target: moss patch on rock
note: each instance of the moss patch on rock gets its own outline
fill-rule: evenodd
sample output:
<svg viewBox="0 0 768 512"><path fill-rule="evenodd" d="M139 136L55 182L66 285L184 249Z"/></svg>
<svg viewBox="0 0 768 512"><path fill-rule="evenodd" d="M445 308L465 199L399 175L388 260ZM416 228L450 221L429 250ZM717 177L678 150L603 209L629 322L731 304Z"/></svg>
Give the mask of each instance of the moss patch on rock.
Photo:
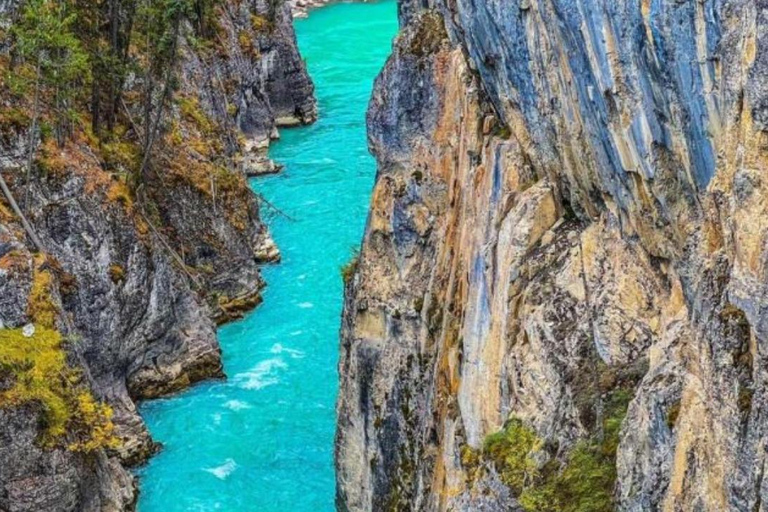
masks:
<svg viewBox="0 0 768 512"><path fill-rule="evenodd" d="M356 273L359 262L360 255L359 250L355 248L349 261L341 267L341 274L344 284L350 283Z"/></svg>
<svg viewBox="0 0 768 512"><path fill-rule="evenodd" d="M6 382L0 393L0 408L19 406L33 401L41 405L42 411L42 429L40 441L43 446L50 447L65 445L69 450L88 452L101 448L115 448L118 444L111 419L113 411L107 405L97 402L86 388L80 383L81 375L67 365L61 337L57 331L38 325L31 336L26 337L21 329L0 329L0 381Z"/></svg>
<svg viewBox="0 0 768 512"><path fill-rule="evenodd" d="M407 48L408 53L420 58L437 53L444 41L448 40L448 35L442 15L437 10L429 10L422 15L417 22L416 28L414 33Z"/></svg>
<svg viewBox="0 0 768 512"><path fill-rule="evenodd" d="M519 419L514 418L507 422L503 430L486 438L483 450L483 458L493 463L503 483L511 489L524 509L531 512L606 512L614 510L613 492L617 475L616 470L616 455L621 427L631 396L628 392L620 389L611 394L606 400L601 426L597 433L577 443L562 462L552 459L541 467L536 461L535 454L543 448L543 441Z"/></svg>
<svg viewBox="0 0 768 512"><path fill-rule="evenodd" d="M27 305L27 314L32 321L47 328L53 328L59 312L51 293L53 282L53 278L50 265L47 264L46 256L42 255L35 256L33 279Z"/></svg>
<svg viewBox="0 0 768 512"><path fill-rule="evenodd" d="M543 444L532 429L526 427L520 419L511 418L501 431L488 436L484 442L483 453L486 458L493 462L500 474L502 481L518 496L522 495L528 487L538 479L538 469L537 464L532 455L541 448Z"/></svg>

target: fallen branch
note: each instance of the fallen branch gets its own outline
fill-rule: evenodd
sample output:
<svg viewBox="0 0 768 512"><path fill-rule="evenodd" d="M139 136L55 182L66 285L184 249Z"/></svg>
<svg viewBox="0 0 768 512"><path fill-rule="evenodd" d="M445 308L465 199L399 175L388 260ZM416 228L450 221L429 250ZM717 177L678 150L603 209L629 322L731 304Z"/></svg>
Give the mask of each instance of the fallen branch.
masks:
<svg viewBox="0 0 768 512"><path fill-rule="evenodd" d="M44 252L44 246L29 222L19 207L0 172L0 187L15 214L19 217L25 230L35 246L38 252Z"/></svg>
<svg viewBox="0 0 768 512"><path fill-rule="evenodd" d="M136 135L139 140L144 139L141 131L136 124L123 98L121 98L120 101L122 106L131 125Z"/></svg>
<svg viewBox="0 0 768 512"><path fill-rule="evenodd" d="M272 210L279 215L284 217L292 222L296 222L297 220L286 213L267 200L264 196L259 193L254 191L254 194L260 202L264 203L268 207Z"/></svg>

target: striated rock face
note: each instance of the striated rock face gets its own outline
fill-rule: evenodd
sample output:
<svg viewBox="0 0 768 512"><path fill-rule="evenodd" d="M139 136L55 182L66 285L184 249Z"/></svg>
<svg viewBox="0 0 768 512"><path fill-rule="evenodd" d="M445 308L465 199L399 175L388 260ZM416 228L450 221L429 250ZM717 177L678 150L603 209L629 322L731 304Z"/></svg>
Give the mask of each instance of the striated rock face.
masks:
<svg viewBox="0 0 768 512"><path fill-rule="evenodd" d="M400 3L401 33L375 88L368 117L370 145L380 164L357 274L347 283L342 332L336 449L337 501L340 510L764 510L768 499L766 440L767 249L768 85L768 2L733 0L583 0L407 0ZM498 441L503 432L528 431L536 442Z"/></svg>
<svg viewBox="0 0 768 512"><path fill-rule="evenodd" d="M157 449L138 414L135 401L178 391L201 379L223 376L215 324L236 318L260 303L263 284L258 265L279 259L279 252L259 217L259 206L244 177L254 156L264 163L266 148L277 127L311 122L317 117L313 88L297 49L288 4L272 2L224 2L217 52L202 51L186 26L179 50L178 101L167 107L168 136L149 167L142 185L133 196L121 180L105 167L106 150L93 147L90 140L78 135L61 147L51 142L37 148L28 188L25 179L28 133L24 128L3 129L0 138L0 171L17 199L28 198L24 209L45 250L37 255L5 199L0 200L0 329L17 329L30 322L41 322L40 303L63 338L68 360L94 397L112 407L117 446L85 451L73 450L64 443L40 443L45 420L44 404L6 402L2 393L15 386L13 370L0 360L0 511L117 511L134 509L137 484L126 468L144 461ZM227 159L227 167L203 167L206 158ZM127 98L143 86L130 80L126 84ZM17 2L0 2L0 14L7 15ZM126 115L140 120L142 113L131 104Z"/></svg>
<svg viewBox="0 0 768 512"><path fill-rule="evenodd" d="M278 136L277 128L309 124L317 119L317 107L314 97L314 88L298 49L292 22L292 12L289 3L264 0L254 0L247 2L223 2L220 6L222 12L219 18L220 30L226 38L220 43L224 45L224 52L212 56L187 48L188 59L183 63L185 87L199 95L209 111L221 122L235 124L245 138L241 149L244 157L243 168L247 175L258 175L278 171L267 155L267 148L270 141Z"/></svg>

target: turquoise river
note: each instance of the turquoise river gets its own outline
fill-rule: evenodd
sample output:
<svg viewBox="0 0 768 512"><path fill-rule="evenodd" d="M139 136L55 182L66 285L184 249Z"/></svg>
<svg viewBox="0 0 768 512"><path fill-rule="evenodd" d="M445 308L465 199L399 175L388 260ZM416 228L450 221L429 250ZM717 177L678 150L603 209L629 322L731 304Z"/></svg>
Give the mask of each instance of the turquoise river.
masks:
<svg viewBox="0 0 768 512"><path fill-rule="evenodd" d="M315 83L320 113L319 121L312 126L282 131L282 139L272 147L271 157L287 166L282 174L253 181L252 187L291 218L262 211L283 254L283 263L263 269L268 286L264 294L264 304L242 321L219 329L227 380L203 383L178 396L144 403L141 410L155 439L164 444L164 450L138 471L140 482L139 512L211 511L318 512L334 510L333 443L337 386L338 335L342 302L341 268L361 240L376 166L366 147L365 114L373 82L388 56L397 27L395 1L387 0L379 3L336 4L313 11L308 19L295 22L299 45Z"/></svg>

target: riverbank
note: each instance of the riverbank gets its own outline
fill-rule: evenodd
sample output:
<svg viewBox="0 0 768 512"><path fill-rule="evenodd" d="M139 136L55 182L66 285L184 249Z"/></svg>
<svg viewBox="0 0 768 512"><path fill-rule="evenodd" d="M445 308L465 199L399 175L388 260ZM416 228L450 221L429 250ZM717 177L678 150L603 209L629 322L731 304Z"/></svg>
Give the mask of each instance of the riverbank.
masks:
<svg viewBox="0 0 768 512"><path fill-rule="evenodd" d="M320 115L315 125L282 131L280 140L271 147L269 156L286 167L282 174L253 180L253 188L286 215L261 210L282 253L282 264L264 268L264 304L243 320L219 329L227 381L207 382L175 397L145 403L141 410L155 439L164 444L164 450L141 470L140 512L204 510L329 511L334 509L333 439L335 424L334 406L337 388L338 331L342 297L341 267L348 261L363 232L376 166L368 153L364 119L372 84L388 53L397 28L395 2L365 4L337 4L314 11L311 18L295 22L299 45L315 83Z"/></svg>
<svg viewBox="0 0 768 512"><path fill-rule="evenodd" d="M321 7L328 6L335 3L340 3L345 0L290 0L292 11L295 19L303 19L308 17L311 11L315 10ZM366 3L366 0L356 0L356 3ZM346 0L348 2L353 0Z"/></svg>

